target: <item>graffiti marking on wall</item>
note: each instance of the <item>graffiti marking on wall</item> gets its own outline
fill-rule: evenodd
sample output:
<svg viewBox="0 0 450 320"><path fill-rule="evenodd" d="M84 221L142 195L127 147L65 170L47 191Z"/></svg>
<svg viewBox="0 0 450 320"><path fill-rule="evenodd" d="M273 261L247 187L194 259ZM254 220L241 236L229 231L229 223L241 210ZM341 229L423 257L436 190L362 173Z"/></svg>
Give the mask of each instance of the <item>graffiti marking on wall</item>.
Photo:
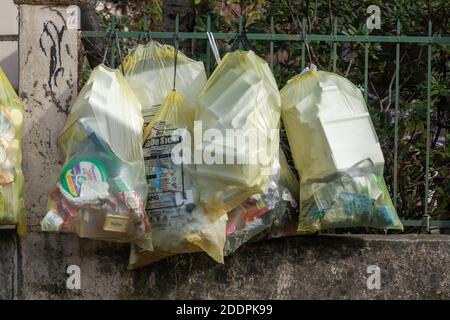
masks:
<svg viewBox="0 0 450 320"><path fill-rule="evenodd" d="M39 41L40 49L49 60L49 76L47 82L50 90L52 90L54 85L56 88L58 85L58 75L64 75L64 67L62 66L61 51L61 45L65 29L64 24L59 30L55 23L51 21L46 21L43 26L43 29Z"/></svg>

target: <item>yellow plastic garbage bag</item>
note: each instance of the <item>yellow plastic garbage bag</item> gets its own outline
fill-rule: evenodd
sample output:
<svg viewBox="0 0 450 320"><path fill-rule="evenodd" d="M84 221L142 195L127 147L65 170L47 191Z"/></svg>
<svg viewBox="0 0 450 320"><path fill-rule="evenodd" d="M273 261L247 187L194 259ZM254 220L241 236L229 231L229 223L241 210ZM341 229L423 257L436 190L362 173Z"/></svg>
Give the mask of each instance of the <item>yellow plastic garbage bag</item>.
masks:
<svg viewBox="0 0 450 320"><path fill-rule="evenodd" d="M275 80L267 63L252 51L234 51L225 56L212 75L199 95L195 126L196 138L194 149L196 168L196 177L200 190L201 202L211 216L222 216L253 194L263 192L275 170L279 169L278 157L279 147L280 97Z"/></svg>
<svg viewBox="0 0 450 320"><path fill-rule="evenodd" d="M0 225L16 225L18 234L22 236L26 234L26 215L23 196L24 180L22 169L22 156L21 143L23 123L23 106L21 102L1 68L0 69Z"/></svg>
<svg viewBox="0 0 450 320"><path fill-rule="evenodd" d="M153 251L146 250L137 245L132 244L130 255L128 269L134 269L145 266L171 256L179 254L190 253L205 252L215 260L220 263L224 263L223 251L226 240L226 227L227 217L223 216L213 221L203 214L201 219L195 218L193 223L189 221L186 227L170 241L166 243L163 247L156 247L159 241L155 241L155 246ZM155 227L155 234L159 233L157 232L158 227ZM184 241L177 240L184 238Z"/></svg>
<svg viewBox="0 0 450 320"><path fill-rule="evenodd" d="M163 45L153 40L144 45L139 45L124 59L122 66L126 77L131 87L141 104L145 123L149 123L159 108L162 102L173 88L174 76L174 47L169 45ZM176 89L184 96L184 105L194 113L197 96L206 82L206 75L203 62L193 60L184 55L182 52L178 51L177 57L176 76Z"/></svg>
<svg viewBox="0 0 450 320"><path fill-rule="evenodd" d="M154 252L146 252L136 247L132 250L130 268L140 266L157 260L168 255L203 250L217 261L223 263L223 248L225 240L225 233L226 217L221 219L213 220L208 217L198 200L198 190L192 179L191 158L192 139L190 129L193 121L180 93L176 91L170 91L156 114L146 129L144 135L144 155L148 185L148 193L147 211L152 223Z"/></svg>
<svg viewBox="0 0 450 320"><path fill-rule="evenodd" d="M81 237L120 242L135 242L151 250L151 238L150 227L145 209L147 194L142 146L143 121L140 104L120 71L101 65L94 69L71 109L68 119L59 140L61 148L65 156L65 162L55 189L49 195L48 212L41 222L42 230L54 232L75 232Z"/></svg>
<svg viewBox="0 0 450 320"><path fill-rule="evenodd" d="M298 176L294 172L295 168L291 167L288 162L284 151L280 148L279 154L280 168L280 180L289 190L292 194L295 200L297 201L299 200L300 184L299 186Z"/></svg>
<svg viewBox="0 0 450 320"><path fill-rule="evenodd" d="M384 160L380 145L363 97L359 89L345 78L333 73L311 70L291 79L281 91L282 107L282 116L295 164L301 178L299 232L308 233L337 228L366 227L385 229L402 229L402 225L393 206L383 178Z"/></svg>

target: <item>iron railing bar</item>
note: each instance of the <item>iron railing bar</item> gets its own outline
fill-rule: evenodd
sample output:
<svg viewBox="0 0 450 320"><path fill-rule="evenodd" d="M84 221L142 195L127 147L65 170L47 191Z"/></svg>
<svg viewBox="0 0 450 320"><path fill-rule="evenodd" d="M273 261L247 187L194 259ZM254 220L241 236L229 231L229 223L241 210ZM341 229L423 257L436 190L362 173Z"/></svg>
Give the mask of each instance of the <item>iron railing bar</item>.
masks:
<svg viewBox="0 0 450 320"><path fill-rule="evenodd" d="M306 44L304 40L305 39L302 39L301 50L301 60L302 58L301 65L301 69L304 70L305 66L305 56ZM303 18L302 21L302 31L303 29L306 35L306 18Z"/></svg>
<svg viewBox="0 0 450 320"><path fill-rule="evenodd" d="M402 224L406 227L426 227L427 223L427 219L403 219L405 220L401 220ZM446 220L430 220L429 224L430 228L441 228L443 227L450 228L450 221Z"/></svg>
<svg viewBox="0 0 450 320"><path fill-rule="evenodd" d="M270 67L273 73L274 59L274 41L271 40L270 43L270 51L269 55L270 55L269 59L270 63ZM272 15L270 23L270 28L272 36L272 39L275 35L274 26L274 20Z"/></svg>
<svg viewBox="0 0 450 320"><path fill-rule="evenodd" d="M116 48L115 44L110 44L111 46L111 57L110 61L111 65L111 68L115 68L115 64ZM117 17L113 16L111 18L111 34L114 35L116 31L116 18ZM116 41L115 37L112 41Z"/></svg>
<svg viewBox="0 0 450 320"><path fill-rule="evenodd" d="M425 184L424 213L425 217L429 217L429 210L428 206L429 194L429 169L430 151L430 147L431 115L430 117L431 109L431 92L432 62L432 52L431 43L427 47L427 93L427 107L426 130L426 148L425 171ZM429 19L428 26L428 35L431 36L432 34L432 23Z"/></svg>
<svg viewBox="0 0 450 320"><path fill-rule="evenodd" d="M211 64L211 46L209 40L207 40L206 45L206 73L208 77L210 76ZM207 32L211 32L211 19L209 15L207 17Z"/></svg>
<svg viewBox="0 0 450 320"><path fill-rule="evenodd" d="M367 105L368 101L368 62L369 48L369 44L367 41L364 46L364 99ZM367 35L368 35L369 31L366 25L365 28L364 28Z"/></svg>
<svg viewBox="0 0 450 320"><path fill-rule="evenodd" d="M450 44L450 36L395 36L381 36L359 35L326 35L308 34L307 37L309 41L319 41L354 42L387 43L396 43L435 44ZM284 41L304 41L303 36L299 34L277 34L274 36L264 33L248 33L247 36L249 40ZM179 32L179 39L207 39L207 36L205 32ZM82 37L106 37L109 31L81 31ZM235 38L235 33L230 33L218 32L213 34L216 40L229 40ZM152 32L152 38L161 39L169 39L174 37L174 32ZM141 32L138 31L129 31L127 32L121 31L117 34L122 38L137 38Z"/></svg>
<svg viewBox="0 0 450 320"><path fill-rule="evenodd" d="M143 22L143 26L144 32L147 32L149 28L149 24L147 15L144 15Z"/></svg>
<svg viewBox="0 0 450 320"><path fill-rule="evenodd" d="M394 127L394 151L393 184L393 200L395 209L397 210L397 204L398 198L397 200L398 188L398 131L399 97L399 88L400 66L400 43L397 43L396 46L395 74L395 104ZM397 27L396 29L397 35L400 35L401 27L400 20L397 20Z"/></svg>
<svg viewBox="0 0 450 320"><path fill-rule="evenodd" d="M337 42L333 40L332 45L333 50L332 57L332 68L333 72L336 72L337 54ZM337 34L337 20L335 17L333 20L333 38L334 40Z"/></svg>
<svg viewBox="0 0 450 320"><path fill-rule="evenodd" d="M177 13L175 21L175 29L173 41L174 53L174 65L173 84L173 91L177 90L176 89L177 71L177 60L179 49L179 16ZM183 184L182 184L183 186L185 185Z"/></svg>
<svg viewBox="0 0 450 320"><path fill-rule="evenodd" d="M243 16L241 16L239 20L239 33L242 33L243 29ZM242 50L242 42L239 42L239 50Z"/></svg>

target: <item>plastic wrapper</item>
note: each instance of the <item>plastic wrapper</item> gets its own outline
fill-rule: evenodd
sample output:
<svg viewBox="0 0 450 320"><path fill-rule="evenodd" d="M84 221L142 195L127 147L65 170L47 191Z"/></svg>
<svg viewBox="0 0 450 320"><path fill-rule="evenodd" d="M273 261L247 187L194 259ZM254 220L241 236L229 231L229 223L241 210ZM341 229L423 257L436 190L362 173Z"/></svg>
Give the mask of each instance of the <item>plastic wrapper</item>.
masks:
<svg viewBox="0 0 450 320"><path fill-rule="evenodd" d="M155 41L151 41L144 45L138 45L123 61L122 66L126 77L131 87L141 104L145 123L149 123L158 110L162 102L172 89L174 80L174 47L169 45L163 45ZM203 62L196 61L189 58L179 51L177 55L176 80L176 89L183 95L185 107L193 114L195 109L197 96L206 82L206 75Z"/></svg>
<svg viewBox="0 0 450 320"><path fill-rule="evenodd" d="M48 212L41 222L42 231L61 232L74 232L83 237L110 241L138 243L147 249L151 249L151 230L145 210L145 204L147 196L142 146L143 119L140 105L120 71L110 69L102 64L92 71L90 78L84 86L71 109L68 119L59 140L65 159L56 187L49 195Z"/></svg>
<svg viewBox="0 0 450 320"><path fill-rule="evenodd" d="M26 215L23 196L24 180L22 169L22 156L21 143L23 123L23 106L7 78L2 69L0 67L0 225L16 225L18 234L22 236L26 233Z"/></svg>
<svg viewBox="0 0 450 320"><path fill-rule="evenodd" d="M225 255L229 255L239 248L244 243L279 237L295 235L297 233L298 217L298 182L288 165L282 150L280 150L280 157L281 173L280 177L274 177L270 182L266 192L252 196L235 208L228 212L227 233L227 240L225 248Z"/></svg>
<svg viewBox="0 0 450 320"><path fill-rule="evenodd" d="M384 159L378 139L362 95L359 89L346 79L334 73L312 70L290 79L281 92L282 106L282 116L295 164L301 178L300 193L299 233L311 233L329 229L363 227L370 227L382 229L403 229L402 225L393 206L383 178Z"/></svg>
<svg viewBox="0 0 450 320"><path fill-rule="evenodd" d="M325 230L344 228L367 227L382 229L393 229L402 230L403 226L397 215L383 178L375 172L375 167L370 159L366 159L347 170L317 181L313 181L301 185L300 199L301 203L301 209L299 223L299 233L312 233Z"/></svg>
<svg viewBox="0 0 450 320"><path fill-rule="evenodd" d="M199 104L196 114L196 119L202 127L203 137L200 142L196 141L194 148L195 155L202 155L201 161L196 161L196 177L200 191L200 200L210 216L222 216L252 195L263 192L274 173L272 168L278 168L280 105L280 98L276 82L267 63L252 51L235 51L226 55L216 69L199 95Z"/></svg>
<svg viewBox="0 0 450 320"><path fill-rule="evenodd" d="M252 240L256 241L264 239L269 239L296 235L298 226L299 214L299 182L297 177L287 162L283 151L280 149L280 178L278 183L279 193L279 205L271 212L274 216L273 222L268 229L267 229L262 233L252 239Z"/></svg>
<svg viewBox="0 0 450 320"><path fill-rule="evenodd" d="M189 111L185 105L182 95L176 91L171 91L163 102L160 108L146 129L144 135L144 156L148 186L148 195L147 210L150 217L152 226L154 252L149 252L141 249L137 246L133 246L130 257L129 268L136 268L159 260L170 255L189 252L204 251L217 261L223 263L223 251L225 236L226 217L214 220L209 218L199 202L198 190L192 178L192 165L191 152L192 138L189 130L193 120L189 115Z"/></svg>

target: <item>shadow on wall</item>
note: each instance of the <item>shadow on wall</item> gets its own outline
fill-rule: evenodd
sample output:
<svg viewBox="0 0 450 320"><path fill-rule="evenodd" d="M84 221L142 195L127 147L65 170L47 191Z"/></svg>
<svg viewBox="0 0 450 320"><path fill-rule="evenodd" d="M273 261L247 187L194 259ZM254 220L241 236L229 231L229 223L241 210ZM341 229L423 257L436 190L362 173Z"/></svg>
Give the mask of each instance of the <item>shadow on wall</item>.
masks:
<svg viewBox="0 0 450 320"><path fill-rule="evenodd" d="M18 87L18 46L16 41L6 41L4 42L0 42L0 66L8 77L12 85L17 91Z"/></svg>

